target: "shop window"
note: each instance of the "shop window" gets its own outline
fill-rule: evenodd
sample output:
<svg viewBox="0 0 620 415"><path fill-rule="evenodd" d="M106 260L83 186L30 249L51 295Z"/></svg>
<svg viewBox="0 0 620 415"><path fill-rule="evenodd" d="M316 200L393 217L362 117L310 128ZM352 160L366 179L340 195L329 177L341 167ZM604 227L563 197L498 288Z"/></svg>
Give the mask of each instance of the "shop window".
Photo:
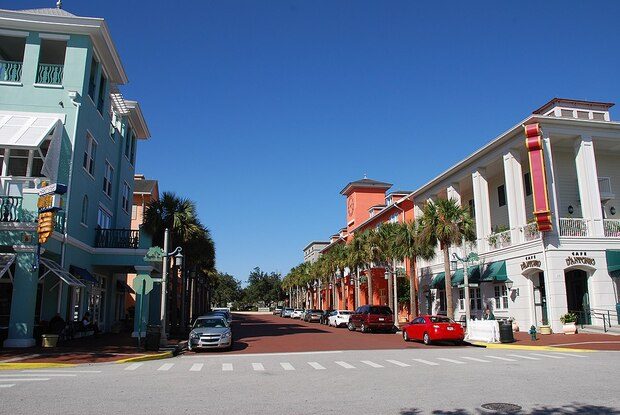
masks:
<svg viewBox="0 0 620 415"><path fill-rule="evenodd" d="M505 285L497 285L494 287L495 307L497 309L508 309L508 291Z"/></svg>
<svg viewBox="0 0 620 415"><path fill-rule="evenodd" d="M479 288L470 288L470 309L473 310L482 310L482 299L481 295L480 290Z"/></svg>

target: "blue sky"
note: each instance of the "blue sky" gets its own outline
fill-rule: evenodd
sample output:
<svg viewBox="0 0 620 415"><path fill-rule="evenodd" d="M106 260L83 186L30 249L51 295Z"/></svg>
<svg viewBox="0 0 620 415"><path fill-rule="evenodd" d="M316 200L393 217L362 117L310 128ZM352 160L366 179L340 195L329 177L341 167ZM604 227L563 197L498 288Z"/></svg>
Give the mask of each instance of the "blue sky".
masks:
<svg viewBox="0 0 620 415"><path fill-rule="evenodd" d="M512 126L554 96L620 102L619 1L420 2L412 1L277 1L130 1L122 0L92 1L64 0L64 8L77 15L105 17L131 82L122 89L126 98L140 100L152 133L152 139L139 145L137 171L160 181L161 190L171 190L196 200L202 221L209 227L216 242L218 268L244 280L253 267L285 273L303 259L301 250L310 240L325 239L345 224L345 204L339 192L349 181L367 177L395 184L395 189L414 189ZM54 0L0 1L1 8L54 7ZM620 118L614 107L611 118Z"/></svg>

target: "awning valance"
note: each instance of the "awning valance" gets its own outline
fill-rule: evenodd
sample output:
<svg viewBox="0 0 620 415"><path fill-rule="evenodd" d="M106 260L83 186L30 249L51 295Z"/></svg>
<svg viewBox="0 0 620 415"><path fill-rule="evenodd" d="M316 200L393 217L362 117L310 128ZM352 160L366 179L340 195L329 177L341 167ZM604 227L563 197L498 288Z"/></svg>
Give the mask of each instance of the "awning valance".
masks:
<svg viewBox="0 0 620 415"><path fill-rule="evenodd" d="M608 272L610 276L616 278L620 278L620 250L606 250L606 256L607 266Z"/></svg>
<svg viewBox="0 0 620 415"><path fill-rule="evenodd" d="M15 254L9 253L5 253L7 254L0 254L0 279L6 274L7 274L12 282L13 278L10 268L13 263L15 259Z"/></svg>
<svg viewBox="0 0 620 415"><path fill-rule="evenodd" d="M70 273L77 276L82 280L91 283L95 284L99 284L99 281L95 278L92 275L88 270L75 266L71 265L70 268Z"/></svg>
<svg viewBox="0 0 620 415"><path fill-rule="evenodd" d="M85 287L84 283L75 277L65 269L61 268L59 264L49 259L45 258L40 258L40 264L44 265L48 270L41 278L45 277L50 271L70 286Z"/></svg>
<svg viewBox="0 0 620 415"><path fill-rule="evenodd" d="M434 277L430 285L430 288L437 289L441 289L445 287L445 272L441 272Z"/></svg>
<svg viewBox="0 0 620 415"><path fill-rule="evenodd" d="M479 283L481 274L479 266L469 266L468 269L468 283ZM459 285L464 284L464 273L462 268L459 268L454 274L451 281L453 287L455 287Z"/></svg>
<svg viewBox="0 0 620 415"><path fill-rule="evenodd" d="M488 264L480 280L482 282L505 282L508 278L506 270L506 265L505 261L496 261Z"/></svg>
<svg viewBox="0 0 620 415"><path fill-rule="evenodd" d="M31 148L38 148L46 137L51 134L53 135L62 133L64 114L42 113L16 112L12 111L0 111L0 147Z"/></svg>

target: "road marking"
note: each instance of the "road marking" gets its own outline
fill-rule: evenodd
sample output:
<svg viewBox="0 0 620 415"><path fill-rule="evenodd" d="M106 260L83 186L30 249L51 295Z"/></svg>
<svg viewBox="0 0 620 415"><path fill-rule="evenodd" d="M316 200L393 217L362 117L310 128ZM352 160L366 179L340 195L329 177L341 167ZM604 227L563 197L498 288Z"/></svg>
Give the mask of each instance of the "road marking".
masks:
<svg viewBox="0 0 620 415"><path fill-rule="evenodd" d="M530 353L533 355L542 357L546 357L556 359L563 359L566 357L551 355L552 354L548 354Z"/></svg>
<svg viewBox="0 0 620 415"><path fill-rule="evenodd" d="M437 363L422 359L411 359L420 363L421 363L432 366L436 366L440 364L438 363Z"/></svg>
<svg viewBox="0 0 620 415"><path fill-rule="evenodd" d="M472 357L467 357L463 356L461 358L477 362L488 363L490 363L490 361L478 358Z"/></svg>
<svg viewBox="0 0 620 415"><path fill-rule="evenodd" d="M509 354L508 356L520 358L530 360L541 360L538 358L528 356L513 354Z"/></svg>
<svg viewBox="0 0 620 415"><path fill-rule="evenodd" d="M133 363L126 367L124 370L132 371L137 369L138 368L144 364L142 363Z"/></svg>
<svg viewBox="0 0 620 415"><path fill-rule="evenodd" d="M264 371L265 369L263 365L264 364L258 363L252 363L253 370L256 371Z"/></svg>
<svg viewBox="0 0 620 415"><path fill-rule="evenodd" d="M586 358L589 356L576 354L565 353L555 352L553 353L558 354L563 356L567 356L581 358Z"/></svg>
<svg viewBox="0 0 620 415"><path fill-rule="evenodd" d="M495 356L487 356L485 357L490 358L503 361L516 362L514 361L516 360L507 358Z"/></svg>
<svg viewBox="0 0 620 415"><path fill-rule="evenodd" d="M440 360L456 364L466 364L466 362L463 362L458 360L446 358L437 357L439 358L436 359Z"/></svg>
<svg viewBox="0 0 620 415"><path fill-rule="evenodd" d="M349 350L339 350L337 351L325 351L303 352L288 352L266 353L249 353L245 354L241 353L233 354L228 354L220 356L214 355L209 358L223 358L227 359L232 358L260 357L267 356L289 356L304 355L327 354L339 354ZM204 359L204 355L184 355L180 358L186 358L193 359L197 358Z"/></svg>
<svg viewBox="0 0 620 415"><path fill-rule="evenodd" d="M0 384L0 388L9 388L15 386L15 384Z"/></svg>
<svg viewBox="0 0 620 415"><path fill-rule="evenodd" d="M4 374L0 374L0 378L13 377L39 377L43 376L50 377L75 377L78 375L74 374L54 374L50 373L40 374L32 373L34 374L20 373L18 374L14 374L10 375Z"/></svg>
<svg viewBox="0 0 620 415"><path fill-rule="evenodd" d="M317 362L307 362L310 366L317 370L325 370L326 368Z"/></svg>
<svg viewBox="0 0 620 415"><path fill-rule="evenodd" d="M41 355L39 354L29 354L27 355L20 355L16 357L0 361L0 363L7 363L14 362L31 358L39 357Z"/></svg>
<svg viewBox="0 0 620 415"><path fill-rule="evenodd" d="M392 360L388 359L386 361L395 365L402 367L410 367L410 365L396 360Z"/></svg>
<svg viewBox="0 0 620 415"><path fill-rule="evenodd" d="M354 369L356 368L352 365L346 362L342 361L335 361L336 364L346 369Z"/></svg>
<svg viewBox="0 0 620 415"><path fill-rule="evenodd" d="M101 373L101 371L97 370L66 370L46 369L34 369L30 370L22 370L22 372L43 373L74 373L78 374L87 373Z"/></svg>
<svg viewBox="0 0 620 415"><path fill-rule="evenodd" d="M171 363L167 363L165 364L164 364L157 369L159 371L167 371L171 369L171 368L175 365Z"/></svg>
<svg viewBox="0 0 620 415"><path fill-rule="evenodd" d="M196 363L191 366L190 371L201 371L204 365L205 364L200 363Z"/></svg>
<svg viewBox="0 0 620 415"><path fill-rule="evenodd" d="M363 363L371 367L376 368L381 368L385 367L381 365L373 362L371 361L363 360L365 361L360 361Z"/></svg>
<svg viewBox="0 0 620 415"><path fill-rule="evenodd" d="M285 362L280 363L280 364L283 369L287 371L291 371L295 370L291 363Z"/></svg>
<svg viewBox="0 0 620 415"><path fill-rule="evenodd" d="M51 379L49 378L2 378L1 380L0 378L0 382L17 382L36 381L48 381Z"/></svg>
<svg viewBox="0 0 620 415"><path fill-rule="evenodd" d="M229 363L223 363L222 366L222 371L233 371L233 364Z"/></svg>

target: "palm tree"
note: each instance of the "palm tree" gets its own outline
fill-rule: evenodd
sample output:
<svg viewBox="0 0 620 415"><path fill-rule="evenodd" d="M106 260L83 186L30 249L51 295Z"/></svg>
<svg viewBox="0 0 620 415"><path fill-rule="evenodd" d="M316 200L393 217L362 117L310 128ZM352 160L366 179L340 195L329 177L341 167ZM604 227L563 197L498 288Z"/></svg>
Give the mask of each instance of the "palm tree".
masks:
<svg viewBox="0 0 620 415"><path fill-rule="evenodd" d="M397 307L394 307L394 296L392 284L393 284L392 273L395 272L395 261L400 258L398 250L397 249L397 236L399 231L399 227L398 223L387 222L382 224L376 229L377 237L377 244L380 257L385 269L389 274L388 285L388 301L390 308L394 308L395 317L397 312Z"/></svg>
<svg viewBox="0 0 620 415"><path fill-rule="evenodd" d="M373 229L355 235L353 243L354 245L354 249L359 249L363 262L367 269L368 274L367 277L368 299L370 305L373 305L372 274L372 270L373 264L381 261L382 257L378 241L377 232Z"/></svg>
<svg viewBox="0 0 620 415"><path fill-rule="evenodd" d="M425 204L423 210L423 214L420 220L420 235L424 243L435 246L439 243L444 259L445 285L447 316L453 319L452 293L449 250L451 246L460 246L464 240L472 241L475 240L475 229L474 222L470 215L468 208L461 207L457 201L453 199L439 199L434 202L430 201Z"/></svg>
<svg viewBox="0 0 620 415"><path fill-rule="evenodd" d="M355 289L355 302L353 305L354 308L359 306L359 290L357 290L359 287L359 269L364 263L363 257L361 249L357 245L355 241L359 242L359 237L357 240L354 238L352 242L347 245L346 246L345 266L350 269L351 274L355 273L355 282L356 280Z"/></svg>

